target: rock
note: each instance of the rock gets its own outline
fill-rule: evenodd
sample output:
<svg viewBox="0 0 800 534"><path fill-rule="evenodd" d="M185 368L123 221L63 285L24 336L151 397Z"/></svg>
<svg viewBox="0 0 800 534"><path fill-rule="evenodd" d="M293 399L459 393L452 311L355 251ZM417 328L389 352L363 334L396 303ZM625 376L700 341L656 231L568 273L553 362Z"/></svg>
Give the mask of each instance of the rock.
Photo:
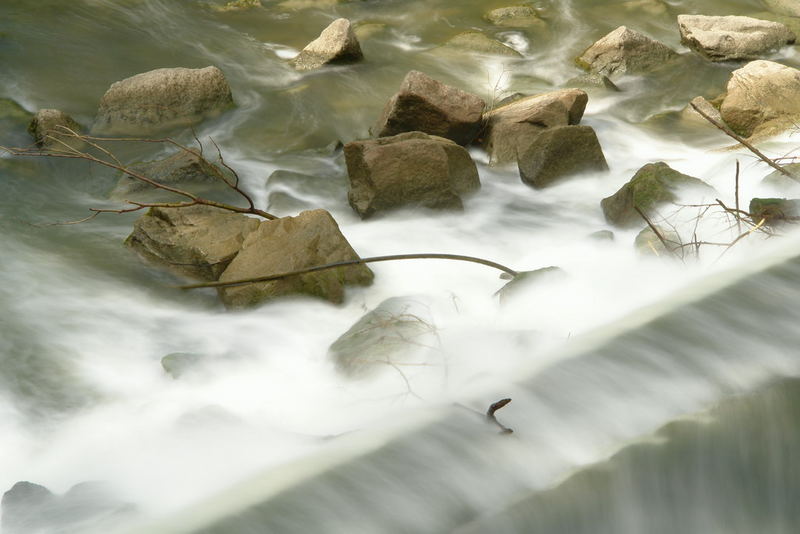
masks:
<svg viewBox="0 0 800 534"><path fill-rule="evenodd" d="M645 73L661 66L665 63L677 57L677 53L665 45L639 32L628 28L621 26L593 44L576 60L576 64L583 69L612 78L627 74L634 74Z"/></svg>
<svg viewBox="0 0 800 534"><path fill-rule="evenodd" d="M495 25L505 27L515 27L519 28L526 27L546 27L546 22L538 16L537 10L529 6L511 6L509 7L503 7L491 10L483 17L489 22Z"/></svg>
<svg viewBox="0 0 800 534"><path fill-rule="evenodd" d="M785 24L741 16L678 15L678 23L682 43L712 61L723 61L749 59L754 59L787 44L795 42L796 35Z"/></svg>
<svg viewBox="0 0 800 534"><path fill-rule="evenodd" d="M318 209L303 212L296 216L261 222L256 230L247 235L240 251L220 277L219 281L230 281L290 272L296 270L335 262L360 259L341 232L335 221L327 211ZM364 264L326 270L272 281L218 289L224 304L230 308L241 308L254 306L273 298L292 295L309 295L336 303L343 302L345 285L371 285L374 273Z"/></svg>
<svg viewBox="0 0 800 534"><path fill-rule="evenodd" d="M282 9L289 10L316 9L324 9L334 7L348 0L285 0L276 6Z"/></svg>
<svg viewBox="0 0 800 534"><path fill-rule="evenodd" d="M107 135L148 135L175 127L191 125L209 116L217 115L234 104L231 91L224 74L216 67L210 66L202 69L176 68L164 68L142 73L112 84L101 100L97 116L92 129L93 133Z"/></svg>
<svg viewBox="0 0 800 534"><path fill-rule="evenodd" d="M599 241L615 241L615 236L613 232L609 230L600 230L589 234L589 238Z"/></svg>
<svg viewBox="0 0 800 534"><path fill-rule="evenodd" d="M762 183L783 190L792 190L800 188L800 163L792 163L783 165L782 168L792 174L797 179L793 179L776 170L772 172L763 178Z"/></svg>
<svg viewBox="0 0 800 534"><path fill-rule="evenodd" d="M198 365L204 359L203 355L192 353L176 352L164 356L161 360L161 364L164 371L175 379L179 378L184 375Z"/></svg>
<svg viewBox="0 0 800 534"><path fill-rule="evenodd" d="M536 137L533 143L519 158L518 165L520 176L523 182L537 188L545 187L564 177L578 173L608 170L608 166L593 128L586 126L559 126L545 130Z"/></svg>
<svg viewBox="0 0 800 534"><path fill-rule="evenodd" d="M193 153L182 150L164 159L130 165L131 170L164 185L174 186L184 189L191 189L184 186L193 184L198 185L219 185L224 187L225 176L220 168L201 157ZM111 194L111 198L128 198L133 194L145 191L151 192L157 190L153 186L124 174L118 182Z"/></svg>
<svg viewBox="0 0 800 534"><path fill-rule="evenodd" d="M386 137L405 132L418 131L450 139L461 145L466 145L473 141L479 132L485 102L476 96L437 81L418 71L410 71L403 80L399 92L392 97L386 105L382 115L372 132L378 137Z"/></svg>
<svg viewBox="0 0 800 534"><path fill-rule="evenodd" d="M312 70L330 64L354 63L364 58L360 45L349 20L340 18L333 22L322 31L319 37L307 45L290 63L297 70Z"/></svg>
<svg viewBox="0 0 800 534"><path fill-rule="evenodd" d="M53 109L40 109L35 115L30 123L28 130L38 146L50 151L68 151L72 149L80 150L86 145L83 141L70 135L65 128L81 134L81 126L67 114L59 110Z"/></svg>
<svg viewBox="0 0 800 534"><path fill-rule="evenodd" d="M748 210L754 223L758 223L763 219L765 225L774 225L791 220L797 222L800 211L800 200L780 198L753 198L750 202Z"/></svg>
<svg viewBox="0 0 800 534"><path fill-rule="evenodd" d="M335 363L337 370L352 377L363 376L381 366L408 363L417 359L425 347L434 345L436 328L433 323L428 307L424 302L412 297L393 297L383 301L357 321L329 347L328 354Z"/></svg>
<svg viewBox="0 0 800 534"><path fill-rule="evenodd" d="M737 133L746 137L768 131L779 131L793 126L800 117L800 70L765 60L758 60L749 63L733 72L727 86L727 93L720 107L720 113L725 122Z"/></svg>
<svg viewBox="0 0 800 534"><path fill-rule="evenodd" d="M795 0L761 0L769 10L779 14L795 17L800 17L800 4Z"/></svg>
<svg viewBox="0 0 800 534"><path fill-rule="evenodd" d="M517 57L523 57L519 52L508 46L477 31L467 31L459 34L448 40L442 47L450 50L475 52L483 54Z"/></svg>
<svg viewBox="0 0 800 534"><path fill-rule="evenodd" d="M766 11L761 11L759 12L749 13L745 15L747 16L758 19L776 22L783 24L788 27L791 32L796 36L800 35L800 16L789 16Z"/></svg>
<svg viewBox="0 0 800 534"><path fill-rule="evenodd" d="M521 271L494 294L499 297L500 304L505 304L512 298L516 297L525 289L535 284L548 280L563 278L566 273L560 268L555 266L551 266L530 271Z"/></svg>
<svg viewBox="0 0 800 534"><path fill-rule="evenodd" d="M657 226L656 227L663 240L659 239L658 235L648 226L641 231L637 235L634 242L634 246L637 252L644 255L652 255L660 257L677 255L682 258L681 247L681 238L674 230Z"/></svg>
<svg viewBox="0 0 800 534"><path fill-rule="evenodd" d="M708 125L714 127L710 123L693 108L692 103L707 115L718 122L724 124L724 121L721 116L719 109L712 104L712 103L702 96L696 96L690 103L681 113L682 118L695 122Z"/></svg>
<svg viewBox="0 0 800 534"><path fill-rule="evenodd" d="M166 267L180 275L210 281L216 280L237 254L247 235L255 230L259 224L258 219L208 206L194 206L183 208L152 208L135 221L133 231L124 243L153 263Z"/></svg>
<svg viewBox="0 0 800 534"><path fill-rule="evenodd" d="M709 186L699 179L683 174L671 168L664 162L648 163L638 170L629 182L613 195L602 200L601 204L606 220L610 223L620 227L635 227L645 223L636 210L637 207L649 217L660 204L677 201L676 189L687 187L696 187L709 190Z"/></svg>
<svg viewBox="0 0 800 534"><path fill-rule="evenodd" d="M221 6L215 5L211 6L213 11L220 12L237 12L247 10L253 8L262 7L261 0L232 0Z"/></svg>
<svg viewBox="0 0 800 534"><path fill-rule="evenodd" d="M48 522L47 513L57 500L55 495L43 486L25 481L17 483L10 489L3 494L1 505L2 515L2 533L7 534L24 534L39 531L47 526Z"/></svg>
<svg viewBox="0 0 800 534"><path fill-rule="evenodd" d="M386 23L368 22L363 22L356 25L354 29L355 34L358 40L361 41L367 40L375 37L383 33L387 30L388 26Z"/></svg>
<svg viewBox="0 0 800 534"><path fill-rule="evenodd" d="M364 219L378 212L404 206L420 206L428 208L462 209L461 195L480 189L477 167L466 150L452 141L420 132L409 132L390 137L352 142L345 145L345 155L350 183L348 198L351 206Z"/></svg>
<svg viewBox="0 0 800 534"><path fill-rule="evenodd" d="M589 98L584 91L576 89L566 89L518 99L509 104L494 109L484 115L485 128L481 136L482 143L493 164L500 164L517 160L519 154L529 147L533 139L545 129L557 126L575 125L580 122Z"/></svg>

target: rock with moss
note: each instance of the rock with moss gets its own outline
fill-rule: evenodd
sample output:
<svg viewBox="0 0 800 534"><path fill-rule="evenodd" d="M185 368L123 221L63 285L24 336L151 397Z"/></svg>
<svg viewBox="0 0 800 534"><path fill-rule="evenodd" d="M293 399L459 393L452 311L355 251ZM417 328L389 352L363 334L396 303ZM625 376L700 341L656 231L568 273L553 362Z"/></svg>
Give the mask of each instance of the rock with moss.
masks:
<svg viewBox="0 0 800 534"><path fill-rule="evenodd" d="M206 118L218 115L234 105L230 87L222 71L216 67L210 66L201 69L179 68L163 68L139 74L112 84L101 99L96 119L92 128L93 133L104 135L150 135L176 127L192 125Z"/></svg>
<svg viewBox="0 0 800 534"><path fill-rule="evenodd" d="M461 196L475 191L481 187L476 165L466 150L452 141L420 132L409 132L390 137L352 142L345 145L345 155L350 183L348 198L351 206L363 218L368 218L376 213L401 207L421 207L437 209L462 209Z"/></svg>
<svg viewBox="0 0 800 534"><path fill-rule="evenodd" d="M461 145L467 145L475 139L480 130L485 103L481 98L451 86L446 85L418 71L410 71L404 79L398 92L388 101L378 122L372 131L377 137L393 136L403 132L420 131L433 135L450 139Z"/></svg>
<svg viewBox="0 0 800 534"><path fill-rule="evenodd" d="M641 226L644 222L636 209L641 210L646 216L651 216L656 208L664 203L675 202L678 197L678 190L682 188L697 188L707 192L714 191L705 182L693 177L681 173L673 169L663 162L648 163L638 170L629 182L624 185L613 195L602 200L601 206L606 219L609 223L621 227L632 227Z"/></svg>
<svg viewBox="0 0 800 534"><path fill-rule="evenodd" d="M712 61L746 60L759 58L781 47L795 42L796 35L784 24L742 16L678 15L678 23L682 43Z"/></svg>
<svg viewBox="0 0 800 534"><path fill-rule="evenodd" d="M639 232L636 237L634 243L635 250L640 254L647 256L668 257L682 257L682 244L681 239L677 232L671 229L657 226L658 234L649 226Z"/></svg>
<svg viewBox="0 0 800 534"><path fill-rule="evenodd" d="M506 304L509 300L518 296L533 285L563 278L567 274L559 267L552 266L529 271L521 271L494 294L498 296L501 304ZM505 276L500 277L505 279Z"/></svg>
<svg viewBox="0 0 800 534"><path fill-rule="evenodd" d="M182 150L166 158L147 162L143 162L130 165L131 170L158 183L183 189L195 191L213 186L225 187L225 180L233 178L228 176L218 167L195 153ZM157 190L154 186L128 175L123 175L111 193L111 198L122 199L132 198L143 192L151 193Z"/></svg>
<svg viewBox="0 0 800 534"><path fill-rule="evenodd" d="M585 70L610 77L611 79L627 74L640 74L654 70L678 56L676 52L667 46L635 30L621 26L596 42L582 53L576 60L576 64Z"/></svg>
<svg viewBox="0 0 800 534"><path fill-rule="evenodd" d="M193 206L182 208L152 208L135 221L133 230L125 243L145 259L182 276L208 281L215 281L238 253L247 236L259 226L259 220L247 216L208 206Z"/></svg>
<svg viewBox="0 0 800 534"><path fill-rule="evenodd" d="M519 173L523 182L536 188L546 187L566 177L576 174L588 172L599 172L608 170L608 166L595 131L589 126L559 126L546 129L536 137L534 141L520 156L518 162Z"/></svg>
<svg viewBox="0 0 800 534"><path fill-rule="evenodd" d="M75 137L72 132L79 135L83 132L81 126L70 116L62 111L54 109L40 109L35 115L29 125L28 130L38 146L44 149L54 151L62 151L79 150L85 147L84 141Z"/></svg>
<svg viewBox="0 0 800 534"><path fill-rule="evenodd" d="M339 18L333 22L322 31L319 37L307 45L290 63L297 70L303 71L317 69L330 64L344 64L357 62L363 59L363 54L357 37L349 20L344 18Z"/></svg>
<svg viewBox="0 0 800 534"><path fill-rule="evenodd" d="M484 129L480 137L482 145L489 155L492 164L501 164L517 161L520 154L528 148L539 133L546 129L558 126L575 125L580 122L589 97L584 91L576 89L565 89L532 96L519 98L506 105L500 106L484 114Z"/></svg>
<svg viewBox="0 0 800 534"><path fill-rule="evenodd" d="M757 223L763 220L765 225L774 225L787 222L798 222L800 219L800 200L796 199L776 198L754 198L750 201L748 210L753 220Z"/></svg>
<svg viewBox="0 0 800 534"><path fill-rule="evenodd" d="M520 53L514 49L477 31L467 31L459 34L448 40L442 47L443 51L472 52L482 54L515 57L523 57Z"/></svg>
<svg viewBox="0 0 800 534"><path fill-rule="evenodd" d="M761 0L769 10L775 13L795 17L800 17L800 4L795 0Z"/></svg>
<svg viewBox="0 0 800 534"><path fill-rule="evenodd" d="M492 9L483 16L487 21L497 26L517 28L542 28L546 27L546 23L539 15L536 9L530 6L524 5L517 5Z"/></svg>

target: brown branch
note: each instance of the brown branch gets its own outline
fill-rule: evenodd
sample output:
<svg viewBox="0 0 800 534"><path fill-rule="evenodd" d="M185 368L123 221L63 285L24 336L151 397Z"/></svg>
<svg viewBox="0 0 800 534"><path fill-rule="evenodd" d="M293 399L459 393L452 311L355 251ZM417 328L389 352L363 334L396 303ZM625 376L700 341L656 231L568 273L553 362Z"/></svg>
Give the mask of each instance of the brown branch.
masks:
<svg viewBox="0 0 800 534"><path fill-rule="evenodd" d="M496 412L504 407L510 403L512 399L508 398L505 398L490 405L490 406L486 414L486 417L488 421L497 425L501 430L501 434L509 434L514 433L512 429L507 427L498 421L495 415Z"/></svg>
<svg viewBox="0 0 800 534"><path fill-rule="evenodd" d="M643 211L637 206L633 206L636 211L642 218L653 232L668 252L677 258L677 254L674 249L670 246L657 228L651 221Z"/></svg>

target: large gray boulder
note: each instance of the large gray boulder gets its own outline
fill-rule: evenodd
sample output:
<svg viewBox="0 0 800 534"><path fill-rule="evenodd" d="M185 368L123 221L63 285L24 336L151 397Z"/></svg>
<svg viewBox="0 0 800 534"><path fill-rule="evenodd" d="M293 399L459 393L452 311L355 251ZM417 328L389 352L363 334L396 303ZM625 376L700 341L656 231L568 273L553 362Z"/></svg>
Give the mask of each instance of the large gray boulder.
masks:
<svg viewBox="0 0 800 534"><path fill-rule="evenodd" d="M462 209L461 195L477 190L480 186L477 169L469 154L464 148L449 140L419 132L409 132L390 137L348 143L344 149L350 184L348 198L351 206L363 219L375 213L403 206L420 206L428 208Z"/></svg>
<svg viewBox="0 0 800 534"><path fill-rule="evenodd" d="M85 147L85 143L72 135L69 131L81 134L81 126L70 116L62 111L55 109L39 109L29 124L28 130L38 146L46 150L67 152L73 150L79 150Z"/></svg>
<svg viewBox="0 0 800 534"><path fill-rule="evenodd" d="M224 182L226 178L220 168L194 153L182 150L166 158L147 162L137 163L130 166L131 170L161 184L169 186L176 186L182 189L193 189L193 186L204 186L217 185L225 187ZM156 188L140 180L124 174L120 179L111 194L111 198L128 198L142 192L153 192Z"/></svg>
<svg viewBox="0 0 800 534"><path fill-rule="evenodd" d="M678 15L678 23L682 43L712 61L755 59L783 46L795 42L796 35L784 24L742 16Z"/></svg>
<svg viewBox="0 0 800 534"><path fill-rule="evenodd" d="M579 124L589 98L585 91L577 89L565 89L528 97L524 97L492 110L484 115L485 126L481 138L482 144L489 155L492 164L501 164L518 160L518 155L526 150L538 134L546 128Z"/></svg>
<svg viewBox="0 0 800 534"><path fill-rule="evenodd" d="M210 281L216 280L238 253L246 237L259 226L258 219L208 206L194 206L183 208L152 208L135 221L133 230L125 243L147 260L183 276Z"/></svg>
<svg viewBox="0 0 800 534"><path fill-rule="evenodd" d="M247 235L238 254L219 277L220 281L227 282L288 272L335 262L360 259L342 234L336 222L327 211L318 209L303 212L296 216L261 222L256 230ZM343 302L345 285L370 285L373 280L373 273L366 265L360 264L321 271L272 281L220 288L219 294L224 304L230 308L242 308L254 306L274 298L293 295L307 295L338 303Z"/></svg>
<svg viewBox="0 0 800 534"><path fill-rule="evenodd" d="M418 71L410 71L403 80L399 92L390 99L372 132L378 137L386 137L405 132L418 131L450 139L461 145L466 145L474 140L480 129L485 103L481 98L456 88L441 83Z"/></svg>
<svg viewBox="0 0 800 534"><path fill-rule="evenodd" d="M292 66L298 70L313 70L329 64L351 63L363 59L363 53L350 21L342 17L333 22L322 31L319 37L307 45L291 62Z"/></svg>
<svg viewBox="0 0 800 534"><path fill-rule="evenodd" d="M637 31L628 28L624 26L620 26L596 42L581 54L576 60L576 64L585 70L612 78L627 74L636 74L645 73L663 65L667 61L677 57L677 53L667 46Z"/></svg>
<svg viewBox="0 0 800 534"><path fill-rule="evenodd" d="M644 221L636 210L637 208L650 217L659 206L678 200L678 189L691 187L702 189L705 193L714 191L705 182L693 177L681 173L673 169L663 162L648 163L638 170L629 182L622 186L615 194L602 200L601 205L605 217L608 222L620 227L634 227L644 225Z"/></svg>
<svg viewBox="0 0 800 534"><path fill-rule="evenodd" d="M230 87L224 75L217 67L210 66L202 69L176 68L164 68L142 73L112 84L101 100L92 132L104 135L148 135L171 128L193 124L209 116L217 115L234 104Z"/></svg>
<svg viewBox="0 0 800 534"><path fill-rule="evenodd" d="M756 60L733 72L727 86L727 93L720 107L721 116L732 129L739 134L748 137L758 133L776 133L794 125L800 117L800 70L767 60Z"/></svg>
<svg viewBox="0 0 800 534"><path fill-rule="evenodd" d="M609 170L595 131L589 126L559 126L545 130L537 136L532 144L519 158L518 165L520 176L523 182L536 188L546 187L562 178L578 173Z"/></svg>

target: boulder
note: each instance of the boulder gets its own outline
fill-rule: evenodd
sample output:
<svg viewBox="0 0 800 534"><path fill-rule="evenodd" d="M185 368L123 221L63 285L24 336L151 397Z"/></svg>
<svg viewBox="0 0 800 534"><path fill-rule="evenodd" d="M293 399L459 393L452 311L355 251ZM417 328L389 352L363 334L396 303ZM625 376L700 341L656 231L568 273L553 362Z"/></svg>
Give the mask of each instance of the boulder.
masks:
<svg viewBox="0 0 800 534"><path fill-rule="evenodd" d="M678 15L678 23L682 43L712 61L721 61L755 59L787 44L795 42L796 35L784 24L742 16Z"/></svg>
<svg viewBox="0 0 800 534"><path fill-rule="evenodd" d="M506 105L494 109L484 115L485 126L481 138L483 146L489 155L492 163L501 164L517 160L520 153L524 152L538 134L546 128L579 124L589 98L585 92L577 89L565 89L532 96L520 98Z"/></svg>
<svg viewBox="0 0 800 534"><path fill-rule="evenodd" d="M789 221L797 222L800 218L800 200L795 199L775 198L754 198L750 201L748 210L754 223L758 223L763 219L765 225L773 225Z"/></svg>
<svg viewBox="0 0 800 534"><path fill-rule="evenodd" d="M780 14L795 17L800 17L800 4L795 0L761 0L770 11Z"/></svg>
<svg viewBox="0 0 800 534"><path fill-rule="evenodd" d="M461 145L466 145L474 140L480 129L485 103L481 98L437 81L418 71L411 71L405 76L398 93L393 96L386 105L377 125L373 129L373 133L378 137L392 136L403 132L418 131L450 139Z"/></svg>
<svg viewBox="0 0 800 534"><path fill-rule="evenodd" d="M390 137L352 142L345 145L345 155L350 183L348 198L351 206L364 219L378 212L402 206L420 206L428 208L462 209L461 195L480 189L477 167L466 150L452 141L420 132L409 132Z"/></svg>
<svg viewBox="0 0 800 534"><path fill-rule="evenodd" d="M521 155L518 162L519 173L523 182L536 188L545 187L564 177L578 173L609 170L601 146L593 129L589 126L559 126L546 129L536 137L534 141Z"/></svg>
<svg viewBox="0 0 800 534"><path fill-rule="evenodd" d="M667 46L639 32L628 28L621 26L593 44L576 59L576 64L583 69L612 78L627 74L635 74L644 73L653 70L676 57L677 53Z"/></svg>
<svg viewBox="0 0 800 534"><path fill-rule="evenodd" d="M497 8L486 13L484 17L487 21L497 26L521 28L524 27L538 27L542 28L546 27L545 21L541 18L533 7L520 5L521 6L513 6Z"/></svg>
<svg viewBox="0 0 800 534"><path fill-rule="evenodd" d="M724 124L724 121L721 116L719 109L712 104L712 103L702 96L697 96L681 111L681 118L694 122L710 125L709 121L699 114L692 106L692 104L696 106L704 113L718 122Z"/></svg>
<svg viewBox="0 0 800 534"><path fill-rule="evenodd" d="M336 262L360 259L341 232L336 222L327 211L318 209L303 212L296 216L261 222L257 229L247 235L238 254L218 279L225 282L283 273ZM364 264L357 265L329 269L272 281L220 288L219 293L224 304L230 308L241 308L254 306L273 298L292 295L309 295L336 303L343 302L345 285L371 285L374 273Z"/></svg>
<svg viewBox="0 0 800 534"><path fill-rule="evenodd" d="M382 366L408 363L418 360L425 347L435 345L436 330L427 305L419 299L410 297L392 297L382 302L375 308L363 316L333 343L327 353L333 360L338 371L352 377L363 376Z"/></svg>
<svg viewBox="0 0 800 534"><path fill-rule="evenodd" d="M258 219L208 206L194 206L183 208L152 208L135 221L133 230L125 243L146 259L158 265L164 266L180 275L207 281L215 281L236 255L248 235L259 226Z"/></svg>
<svg viewBox="0 0 800 534"><path fill-rule="evenodd" d="M186 185L220 185L224 187L225 176L220 168L194 153L182 150L164 159L132 164L129 169L161 184L187 189ZM157 190L152 185L124 174L119 180L111 194L111 198L130 198L130 195L145 191L149 192Z"/></svg>
<svg viewBox="0 0 800 534"><path fill-rule="evenodd" d="M727 86L727 92L720 108L721 117L736 133L748 137L758 133L783 130L794 125L800 117L800 70L765 60L758 60L749 63L733 72Z"/></svg>
<svg viewBox="0 0 800 534"><path fill-rule="evenodd" d="M233 105L231 90L225 76L217 67L210 66L202 69L176 68L163 68L139 74L112 84L102 98L92 131L104 135L148 135L175 127L193 124L207 117L216 115Z"/></svg>
<svg viewBox="0 0 800 534"><path fill-rule="evenodd" d="M364 58L361 48L350 21L342 17L333 22L322 31L319 37L310 43L291 61L291 65L297 70L313 70L329 64L337 64L357 62Z"/></svg>
<svg viewBox="0 0 800 534"><path fill-rule="evenodd" d="M514 49L477 31L467 31L459 34L448 40L443 46L447 50L474 52L482 54L516 57L523 57L520 53Z"/></svg>
<svg viewBox="0 0 800 534"><path fill-rule="evenodd" d="M644 222L636 209L637 207L648 216L653 214L654 210L661 204L676 201L678 188L695 187L710 190L710 186L698 179L681 173L673 169L663 162L648 163L638 170L629 182L624 185L613 195L602 200L601 204L606 220L610 223L620 227L630 227L641 226Z"/></svg>
<svg viewBox="0 0 800 534"><path fill-rule="evenodd" d="M683 257L682 248L681 246L682 242L678 233L671 229L658 226L656 228L662 239L660 239L653 229L648 226L637 234L634 242L634 246L637 252L643 255L651 255L659 257L670 256L674 256Z"/></svg>
<svg viewBox="0 0 800 534"><path fill-rule="evenodd" d="M68 151L72 149L80 150L86 145L83 141L72 136L65 129L81 134L81 126L67 114L59 110L53 109L40 109L35 115L30 123L28 130L38 146L44 149L54 151Z"/></svg>

